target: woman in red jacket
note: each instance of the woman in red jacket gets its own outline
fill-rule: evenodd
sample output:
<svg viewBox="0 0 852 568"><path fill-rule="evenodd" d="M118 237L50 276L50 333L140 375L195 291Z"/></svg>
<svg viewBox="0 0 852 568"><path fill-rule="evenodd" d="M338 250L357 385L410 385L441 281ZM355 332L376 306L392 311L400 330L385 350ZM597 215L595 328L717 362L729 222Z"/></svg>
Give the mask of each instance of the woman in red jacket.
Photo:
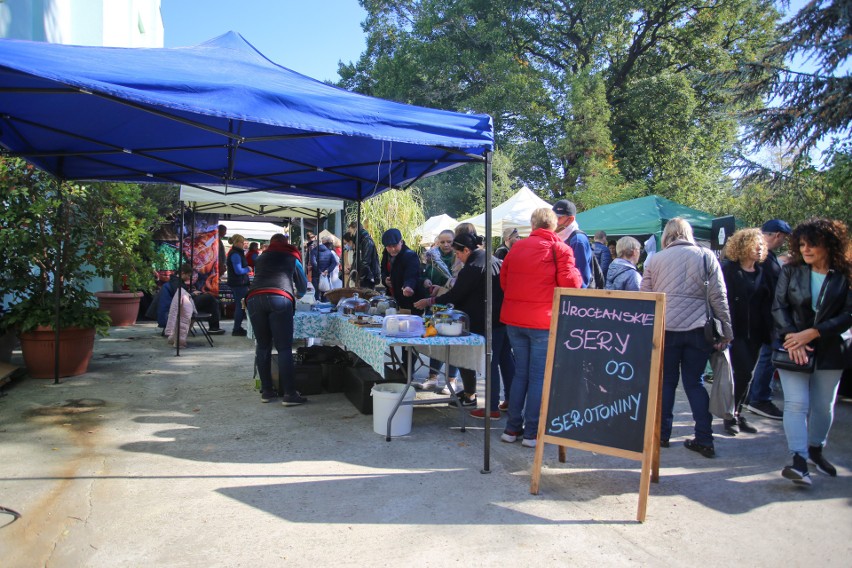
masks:
<svg viewBox="0 0 852 568"><path fill-rule="evenodd" d="M549 208L538 208L531 215L532 232L529 238L516 242L505 257L500 273L500 282L505 294L500 318L507 326L508 335L516 358L516 370L511 389L507 426L501 437L502 441L512 443L523 436L522 446L535 447L536 443L554 291L556 287L581 288L582 278L575 265L573 251L554 233L557 223L556 214Z"/></svg>

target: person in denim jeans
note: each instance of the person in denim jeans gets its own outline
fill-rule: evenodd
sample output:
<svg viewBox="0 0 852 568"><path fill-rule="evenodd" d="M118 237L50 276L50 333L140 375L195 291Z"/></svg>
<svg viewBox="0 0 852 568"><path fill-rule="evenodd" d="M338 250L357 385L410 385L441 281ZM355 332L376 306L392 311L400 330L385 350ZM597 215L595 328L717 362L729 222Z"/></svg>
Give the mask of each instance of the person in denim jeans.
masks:
<svg viewBox="0 0 852 568"><path fill-rule="evenodd" d="M712 416L709 410L709 396L703 382L702 375L713 349L725 349L733 338L733 334L725 284L720 264L713 253L696 245L691 226L683 218L673 218L666 224L661 241L663 249L646 262L645 271L640 287L640 291L661 292L666 294L666 326L663 362L662 408L660 445L668 448L673 424L673 409L677 387L681 379L692 411L694 422L694 438L684 441L685 447L707 458L716 457L712 433ZM709 299L712 316L722 321L723 338L713 346L706 341L703 328L707 317L706 306Z"/></svg>
<svg viewBox="0 0 852 568"><path fill-rule="evenodd" d="M295 300L304 295L307 289L307 281L302 265L298 249L288 244L283 234L275 234L271 239L269 249L257 259L255 277L247 297L247 305L256 343L255 362L261 383L261 402L269 402L279 394L275 391L271 376L271 352L273 344L278 352L279 366L279 389L283 397L282 405L293 406L308 402L295 389L292 351L294 307Z"/></svg>
<svg viewBox="0 0 852 568"><path fill-rule="evenodd" d="M554 233L557 223L556 214L549 208L538 208L531 215L531 236L514 244L504 260L500 273L500 282L504 292L504 300L499 319L507 325L507 334L515 356L515 374L510 389L507 425L501 437L502 441L511 443L522 437L522 446L536 447L548 338L552 314L553 292L556 287L580 288L582 284L582 278L575 264L573 251Z"/></svg>
<svg viewBox="0 0 852 568"><path fill-rule="evenodd" d="M812 372L778 369L785 396L783 424L792 464L783 468L781 475L799 485L811 485L807 461L816 465L817 470L832 477L837 475L836 468L824 457L823 452L833 420L834 404L843 369L850 367L852 360L852 247L846 225L840 221L814 217L794 228L790 240L791 261L783 267L778 281L772 311L776 333L782 348L797 365L804 365L810 358L815 358Z"/></svg>

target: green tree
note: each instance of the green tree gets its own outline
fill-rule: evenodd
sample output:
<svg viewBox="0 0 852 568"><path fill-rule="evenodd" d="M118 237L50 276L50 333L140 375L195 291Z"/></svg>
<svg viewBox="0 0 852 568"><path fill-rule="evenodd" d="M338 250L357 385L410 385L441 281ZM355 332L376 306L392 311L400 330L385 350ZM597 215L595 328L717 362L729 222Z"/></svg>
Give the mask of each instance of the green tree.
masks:
<svg viewBox="0 0 852 568"><path fill-rule="evenodd" d="M422 199L418 190L413 188L405 190L389 190L363 201L361 207L361 224L370 234L377 246L381 248L381 237L384 232L392 227L399 229L406 243L413 248L418 241L414 235L414 230L425 222ZM357 221L357 204L351 204L347 209L347 217L349 224Z"/></svg>
<svg viewBox="0 0 852 568"><path fill-rule="evenodd" d="M589 204L652 191L716 203L725 183L722 174L737 133L737 113L761 102L759 96L734 100L731 93L716 88L706 79L710 73L733 68L739 60L755 57L773 37L777 14L770 0L653 0L601 2L582 0L362 0L369 16L363 26L368 35L367 49L357 63L341 67L342 86L365 93L427 106L487 113L494 117L497 146L512 153L514 169L511 177L529 185L547 199L569 195Z"/></svg>
<svg viewBox="0 0 852 568"><path fill-rule="evenodd" d="M759 145L769 144L788 146L797 158L801 158L821 140L830 135L840 135L848 137L852 120L852 78L849 73L848 61L852 48L852 9L848 0L811 0L781 26L779 39L758 58L743 60L737 69L723 75L724 79L738 82L735 89L740 98L767 97L772 102L768 106L754 109L748 113L751 139Z"/></svg>

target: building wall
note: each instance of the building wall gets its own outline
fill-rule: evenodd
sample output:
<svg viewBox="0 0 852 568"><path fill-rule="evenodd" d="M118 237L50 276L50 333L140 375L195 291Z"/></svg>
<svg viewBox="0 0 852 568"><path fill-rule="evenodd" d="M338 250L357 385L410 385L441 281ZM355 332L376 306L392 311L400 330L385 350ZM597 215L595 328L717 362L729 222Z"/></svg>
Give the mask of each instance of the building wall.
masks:
<svg viewBox="0 0 852 568"><path fill-rule="evenodd" d="M67 44L118 47L164 47L164 32L159 0L0 0L0 37Z"/></svg>

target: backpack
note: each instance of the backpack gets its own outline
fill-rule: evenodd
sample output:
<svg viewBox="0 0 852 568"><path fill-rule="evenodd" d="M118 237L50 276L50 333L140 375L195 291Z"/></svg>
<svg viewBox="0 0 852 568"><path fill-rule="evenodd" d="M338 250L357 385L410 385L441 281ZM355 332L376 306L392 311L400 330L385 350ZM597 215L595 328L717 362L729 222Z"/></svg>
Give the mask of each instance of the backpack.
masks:
<svg viewBox="0 0 852 568"><path fill-rule="evenodd" d="M587 288L590 289L604 289L606 283L604 275L597 257L592 249L590 261L591 275ZM586 234L579 229L572 232L568 237L565 244L568 244L573 236L578 233Z"/></svg>

